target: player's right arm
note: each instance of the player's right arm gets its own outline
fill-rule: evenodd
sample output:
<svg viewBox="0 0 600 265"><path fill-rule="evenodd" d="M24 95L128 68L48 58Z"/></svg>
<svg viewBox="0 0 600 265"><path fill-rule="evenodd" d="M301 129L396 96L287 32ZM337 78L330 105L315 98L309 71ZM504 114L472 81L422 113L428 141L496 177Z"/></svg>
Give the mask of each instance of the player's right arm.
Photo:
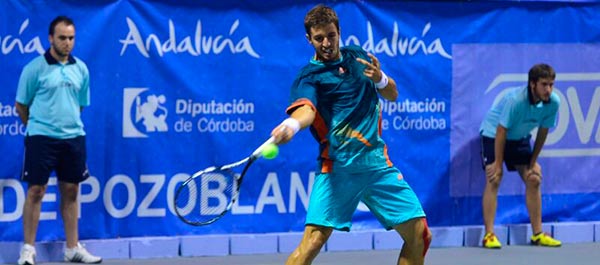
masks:
<svg viewBox="0 0 600 265"><path fill-rule="evenodd" d="M300 124L300 129L304 129L312 124L316 116L315 110L309 105L303 105L301 106L296 109L291 113L290 117L296 119Z"/></svg>
<svg viewBox="0 0 600 265"><path fill-rule="evenodd" d="M276 138L276 143L283 144L289 142L297 132L297 131L308 127L312 124L315 119L316 115L315 111L311 105L306 104L298 107L290 114L290 117L273 129L271 135Z"/></svg>
<svg viewBox="0 0 600 265"><path fill-rule="evenodd" d="M17 112L23 124L26 126L28 122L29 114L29 109L27 105L22 104L18 102L16 102L15 105Z"/></svg>
<svg viewBox="0 0 600 265"><path fill-rule="evenodd" d="M23 69L21 74L19 78L15 102L15 106L18 114L23 124L27 126L29 117L29 108L33 101L34 96L36 92L38 85L37 67L31 66L35 64L33 62L29 62Z"/></svg>
<svg viewBox="0 0 600 265"><path fill-rule="evenodd" d="M504 153L505 145L506 141L507 129L501 125L497 125L494 147L495 160L491 167L486 173L489 182L493 182L497 178L501 178L503 173L502 166L504 159Z"/></svg>

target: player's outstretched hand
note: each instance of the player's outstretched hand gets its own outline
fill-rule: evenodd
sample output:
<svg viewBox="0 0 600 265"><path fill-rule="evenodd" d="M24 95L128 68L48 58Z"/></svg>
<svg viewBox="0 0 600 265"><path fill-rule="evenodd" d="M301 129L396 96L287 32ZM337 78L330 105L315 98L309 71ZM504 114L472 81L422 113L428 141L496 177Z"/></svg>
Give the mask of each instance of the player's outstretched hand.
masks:
<svg viewBox="0 0 600 265"><path fill-rule="evenodd" d="M379 61L378 60L373 54L369 53L368 52L368 56L371 58L371 62L367 62L369 61L359 58L355 59L362 64L366 66L365 70L363 72L364 75L370 78L373 82L378 83L382 78L381 66Z"/></svg>
<svg viewBox="0 0 600 265"><path fill-rule="evenodd" d="M284 144L290 141L293 137L295 133L294 133L293 129L283 124L280 124L272 130L271 135L271 136L275 138L275 139L274 143L278 145Z"/></svg>

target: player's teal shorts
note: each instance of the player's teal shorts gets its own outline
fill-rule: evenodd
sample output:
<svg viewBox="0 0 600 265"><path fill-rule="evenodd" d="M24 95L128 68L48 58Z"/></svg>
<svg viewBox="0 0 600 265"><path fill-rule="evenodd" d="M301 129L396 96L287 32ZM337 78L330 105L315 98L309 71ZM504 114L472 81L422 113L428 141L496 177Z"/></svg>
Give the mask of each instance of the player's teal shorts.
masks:
<svg viewBox="0 0 600 265"><path fill-rule="evenodd" d="M323 173L316 175L310 197L310 202L305 223L315 225L333 228L337 230L350 231L352 217L360 201L365 204L387 230L393 229L393 227L414 218L426 217L422 207L416 195L402 176L399 170L393 166L381 170L362 173L349 173L345 172Z"/></svg>

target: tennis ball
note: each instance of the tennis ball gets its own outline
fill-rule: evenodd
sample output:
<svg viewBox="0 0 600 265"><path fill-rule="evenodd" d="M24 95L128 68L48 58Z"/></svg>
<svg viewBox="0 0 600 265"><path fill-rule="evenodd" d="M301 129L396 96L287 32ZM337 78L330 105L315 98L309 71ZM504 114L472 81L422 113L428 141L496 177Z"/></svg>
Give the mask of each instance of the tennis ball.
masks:
<svg viewBox="0 0 600 265"><path fill-rule="evenodd" d="M273 159L276 157L277 157L279 150L278 146L275 144L272 143L265 146L264 147L261 151L262 156L267 159Z"/></svg>

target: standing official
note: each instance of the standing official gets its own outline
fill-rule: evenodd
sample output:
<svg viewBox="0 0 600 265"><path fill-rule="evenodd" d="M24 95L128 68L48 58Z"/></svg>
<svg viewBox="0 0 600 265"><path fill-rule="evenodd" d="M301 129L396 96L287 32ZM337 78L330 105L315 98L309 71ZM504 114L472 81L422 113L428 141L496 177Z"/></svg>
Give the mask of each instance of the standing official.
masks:
<svg viewBox="0 0 600 265"><path fill-rule="evenodd" d="M78 221L79 205L77 199L79 191L79 183L89 177L86 161L86 148L84 127L80 116L82 109L90 104L89 75L87 67L83 61L71 55L75 42L75 25L69 17L59 16L50 23L48 38L51 46L45 54L34 59L24 67L19 81L16 99L16 107L22 121L27 127L25 139L25 155L22 176L22 180L28 183L27 194L23 211L24 244L20 252L19 264L34 264L36 252L34 246L40 215L42 199L46 191L48 180L52 171L56 172L60 194L60 209L64 223L66 246L64 257L65 261L84 263L100 263L103 259L92 255L79 243L78 230Z"/></svg>
<svg viewBox="0 0 600 265"><path fill-rule="evenodd" d="M526 187L526 205L528 210L533 233L531 244L535 245L556 247L560 246L561 242L542 232L541 195L540 187L542 179L541 168L537 161L549 131L556 123L560 99L553 91L553 87L556 74L553 68L546 64L536 64L529 71L527 86L514 89L505 94L498 103L491 107L480 127L482 146L482 156L486 179L486 184L483 197L483 215L486 232L482 244L486 248L500 248L501 244L494 233L493 228L497 205L497 198L498 190L503 174L503 162L509 171L517 170ZM530 142L532 130L538 129L534 145L532 150Z"/></svg>

